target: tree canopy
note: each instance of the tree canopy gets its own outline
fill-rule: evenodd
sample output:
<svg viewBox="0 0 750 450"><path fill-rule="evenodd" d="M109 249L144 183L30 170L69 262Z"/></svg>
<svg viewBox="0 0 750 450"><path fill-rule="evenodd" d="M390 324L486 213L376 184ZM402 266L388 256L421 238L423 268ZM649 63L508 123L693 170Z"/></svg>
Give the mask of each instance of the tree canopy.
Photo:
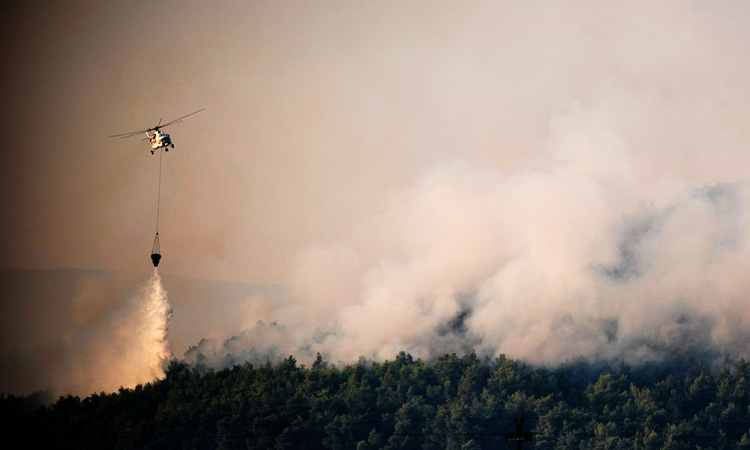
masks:
<svg viewBox="0 0 750 450"><path fill-rule="evenodd" d="M699 364L684 370L598 366L585 363L568 364L554 369L535 367L503 357L483 361L473 353L465 355L448 354L428 363L401 352L393 361L359 363L337 367L318 358L311 368L300 367L292 356L275 366L246 364L229 369L200 371L177 361L171 364L164 379L114 393L97 393L85 398L65 396L50 404L39 405L33 396L0 395L0 415L4 433L20 448L123 449L421 449L492 449L515 448L504 436L515 431L514 418L525 417L524 431L533 432L533 440L523 448L566 449L750 449L750 364L743 360L735 361L733 369L712 370Z"/></svg>

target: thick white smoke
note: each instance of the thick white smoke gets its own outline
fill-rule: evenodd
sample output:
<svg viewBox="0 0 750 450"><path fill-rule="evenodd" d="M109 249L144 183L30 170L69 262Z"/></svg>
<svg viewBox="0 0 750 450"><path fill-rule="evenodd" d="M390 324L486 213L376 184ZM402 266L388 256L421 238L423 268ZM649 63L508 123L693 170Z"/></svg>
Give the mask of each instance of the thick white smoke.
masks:
<svg viewBox="0 0 750 450"><path fill-rule="evenodd" d="M578 106L552 121L547 159L510 175L457 162L425 172L415 185L394 195L388 208L338 243L308 249L298 257L290 278L291 302L273 313L274 325L261 324L221 345L213 341L203 342L187 354L188 360L218 367L260 357L270 348L272 358L292 353L306 363L319 351L331 360L351 362L361 357L390 358L402 350L423 358L474 349L486 357L502 353L534 362L555 363L579 357L637 362L657 360L679 350L699 352L719 361L749 355L750 333L749 282L746 273L750 256L747 240L750 229L750 190L739 180L699 187L650 166L648 156L633 150L598 116Z"/></svg>
<svg viewBox="0 0 750 450"><path fill-rule="evenodd" d="M158 272L155 268L152 277L120 305L112 305L113 300L107 296L113 294L105 289L95 289L100 295L86 295L91 289L83 291L71 304L69 314L72 320L77 322L77 327L67 335L66 350L69 354L64 381L58 389L60 393L85 395L99 391L112 392L122 387L129 388L161 378L172 355L167 336L169 322L172 312ZM94 315L90 314L91 306L106 304Z"/></svg>

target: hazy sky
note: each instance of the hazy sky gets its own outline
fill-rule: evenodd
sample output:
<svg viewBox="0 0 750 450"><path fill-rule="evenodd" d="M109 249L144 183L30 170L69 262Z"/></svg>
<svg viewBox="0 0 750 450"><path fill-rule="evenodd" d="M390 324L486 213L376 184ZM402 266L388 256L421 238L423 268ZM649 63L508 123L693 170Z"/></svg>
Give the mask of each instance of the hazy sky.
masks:
<svg viewBox="0 0 750 450"><path fill-rule="evenodd" d="M83 2L0 6L2 117L0 268L76 268L149 274L149 254L155 226L158 161L141 138L107 139L109 135L150 127L202 108L206 110L168 129L177 148L164 155L161 222L162 274L198 279L287 285L291 303L280 309L258 296L248 301L246 327L257 319L287 325L284 352L313 342L333 357L348 361L360 355L388 357L403 348L423 357L472 347L550 363L581 355L643 359L659 352L632 344L646 337L673 343L685 335L684 317L693 317L689 331L704 330L706 342L736 357L747 344L750 315L746 269L750 259L750 196L746 185L750 154L750 2L528 2L351 1ZM464 311L469 331L451 341L445 325ZM220 340L242 329L205 331Z"/></svg>
<svg viewBox="0 0 750 450"><path fill-rule="evenodd" d="M675 177L699 184L743 178L747 162L750 51L747 36L750 6L744 3L661 2L657 4L472 2L83 2L2 6L3 99L2 144L2 267L70 267L138 270L147 260L154 229L158 161L139 138L108 139L107 135L145 128L205 107L205 111L169 129L177 148L165 156L161 233L165 272L204 278L251 282L284 282L293 257L307 246L335 242L387 207L388 200L416 182L427 169L457 161L510 175L522 167L548 163L552 121L576 106L595 113L643 158L670 169L652 178Z"/></svg>

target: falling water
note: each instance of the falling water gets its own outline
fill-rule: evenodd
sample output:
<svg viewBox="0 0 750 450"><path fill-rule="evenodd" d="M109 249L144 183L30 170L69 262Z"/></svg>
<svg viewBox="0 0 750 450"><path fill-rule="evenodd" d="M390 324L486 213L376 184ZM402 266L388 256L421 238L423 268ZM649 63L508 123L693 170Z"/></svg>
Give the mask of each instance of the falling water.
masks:
<svg viewBox="0 0 750 450"><path fill-rule="evenodd" d="M161 378L172 355L170 346L167 337L169 321L171 317L172 311L167 299L167 293L162 284L157 268L154 268L152 277L143 289L143 293L139 307L143 321L138 325L138 336L144 350L143 355L143 366L150 368L150 378Z"/></svg>
<svg viewBox="0 0 750 450"><path fill-rule="evenodd" d="M162 378L172 355L168 338L168 327L172 311L167 299L167 294L156 267L151 277L133 295L119 306L101 312L99 317L70 334L68 371L59 389L59 394L73 393L77 395L85 395L99 391L112 392L121 387L130 388Z"/></svg>

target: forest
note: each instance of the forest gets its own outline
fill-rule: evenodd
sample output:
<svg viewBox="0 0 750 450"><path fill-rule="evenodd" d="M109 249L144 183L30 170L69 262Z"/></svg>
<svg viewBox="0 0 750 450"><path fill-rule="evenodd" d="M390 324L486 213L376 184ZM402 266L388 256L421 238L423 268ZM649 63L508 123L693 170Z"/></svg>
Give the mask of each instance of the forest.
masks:
<svg viewBox="0 0 750 450"><path fill-rule="evenodd" d="M395 359L378 363L361 359L358 363L335 366L320 357L307 369L290 356L278 364L240 365L223 371L189 366L181 362L172 362L164 379L113 393L97 393L85 398L64 395L52 403L39 403L34 396L0 395L0 421L6 441L15 443L13 448L106 449L423 449L516 449L518 444L505 439L516 430L515 418L524 418L523 431L534 433L523 449L750 449L750 364L742 359L716 370L688 356L640 367L574 362L554 368L537 367L501 356L483 360L472 353L462 356L448 354L427 363L402 352Z"/></svg>

